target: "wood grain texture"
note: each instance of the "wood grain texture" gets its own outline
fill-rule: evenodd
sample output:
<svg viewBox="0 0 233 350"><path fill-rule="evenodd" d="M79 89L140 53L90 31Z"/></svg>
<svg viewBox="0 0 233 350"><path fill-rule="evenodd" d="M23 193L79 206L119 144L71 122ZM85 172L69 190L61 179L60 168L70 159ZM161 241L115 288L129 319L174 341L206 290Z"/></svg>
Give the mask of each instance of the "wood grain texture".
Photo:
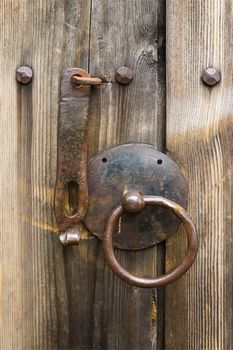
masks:
<svg viewBox="0 0 233 350"><path fill-rule="evenodd" d="M89 1L83 0L66 1L52 0L35 1L27 0L12 0L10 1L0 1L0 43L1 47L0 68L2 79L0 90L1 101L0 108L0 155L1 211L0 220L1 246L0 257L1 266L0 319L0 349L22 349L26 350L37 349L68 349L70 340L69 318L70 314L68 301L69 289L66 285L63 250L56 236L53 215L53 195L56 173L56 134L60 77L66 67L77 65L88 68L88 55L89 21L86 21L90 13ZM33 84L21 87L15 80L15 69L22 64L31 65L34 72Z"/></svg>
<svg viewBox="0 0 233 350"><path fill-rule="evenodd" d="M56 350L77 349L81 350L102 349L117 350L161 349L163 341L162 291L142 290L128 286L110 272L104 260L101 242L84 231L79 247L62 247L58 240L53 212L53 197L56 175L56 151L60 80L64 71L73 66L89 70L94 75L104 75L108 83L93 91L89 120L89 144L90 156L103 148L123 142L138 141L152 143L162 150L165 119L164 25L165 12L163 0L156 2L151 0L119 2L91 0L0 0L0 44L1 48L0 69L2 80L0 87L0 184L1 212L0 210L0 348L6 350ZM117 252L120 262L135 274L147 276L155 275L161 264L162 250L151 249L140 252ZM124 87L117 84L114 79L114 70L122 65L128 65L134 72L134 79L130 86ZM22 64L32 66L34 73L32 84L23 87L15 81L15 69Z"/></svg>
<svg viewBox="0 0 233 350"><path fill-rule="evenodd" d="M92 4L90 52L90 73L94 76L102 76L107 83L93 90L89 124L89 148L90 156L101 150L117 144L128 142L144 142L154 144L161 150L163 143L163 134L165 122L165 100L164 37L165 1L108 1L93 0ZM126 284L116 277L109 269L104 259L101 243L98 255L94 307L93 349L123 349L158 349L162 347L163 339L163 332L158 330L157 322L163 324L162 313L157 305L157 296L155 291L138 289ZM132 272L139 276L155 276L158 268L157 261L157 249L155 247L144 251L134 252L117 251L117 257L122 265ZM133 70L133 80L128 86L122 86L115 81L115 70L122 66L126 66ZM153 307L159 309L156 316L152 318Z"/></svg>
<svg viewBox="0 0 233 350"><path fill-rule="evenodd" d="M233 348L233 314L232 271L233 267L232 250L232 203L233 109L233 77L232 50L233 44L232 31L233 5L230 0L186 0L168 0L167 5L167 146L169 154L183 169L189 183L189 211L197 227L200 240L200 248L196 263L186 275L176 283L168 287L166 293L166 350L227 350ZM186 243L180 233L167 244L167 268L172 267L184 252ZM201 83L202 70L211 65L220 70L222 77L221 83L211 89Z"/></svg>

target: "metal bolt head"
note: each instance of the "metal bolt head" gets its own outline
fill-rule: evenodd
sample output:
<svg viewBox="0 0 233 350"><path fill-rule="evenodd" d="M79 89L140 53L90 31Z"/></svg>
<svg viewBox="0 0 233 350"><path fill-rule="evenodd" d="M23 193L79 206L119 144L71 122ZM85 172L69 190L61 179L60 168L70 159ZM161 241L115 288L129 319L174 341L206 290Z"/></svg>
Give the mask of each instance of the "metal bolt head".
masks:
<svg viewBox="0 0 233 350"><path fill-rule="evenodd" d="M127 210L128 212L135 213L141 211L144 207L145 205L144 200L141 194L137 192L127 192L123 197L122 201L122 205L126 211Z"/></svg>
<svg viewBox="0 0 233 350"><path fill-rule="evenodd" d="M31 82L33 76L33 72L31 68L27 66L21 66L17 69L16 74L16 78L19 83L24 84L24 85L29 83L30 82Z"/></svg>
<svg viewBox="0 0 233 350"><path fill-rule="evenodd" d="M215 68L211 67L210 67L204 70L202 74L202 79L205 84L209 86L213 86L220 82L221 78L220 72Z"/></svg>
<svg viewBox="0 0 233 350"><path fill-rule="evenodd" d="M133 78L133 74L131 70L127 67L121 67L116 70L115 75L116 80L121 84L127 85Z"/></svg>

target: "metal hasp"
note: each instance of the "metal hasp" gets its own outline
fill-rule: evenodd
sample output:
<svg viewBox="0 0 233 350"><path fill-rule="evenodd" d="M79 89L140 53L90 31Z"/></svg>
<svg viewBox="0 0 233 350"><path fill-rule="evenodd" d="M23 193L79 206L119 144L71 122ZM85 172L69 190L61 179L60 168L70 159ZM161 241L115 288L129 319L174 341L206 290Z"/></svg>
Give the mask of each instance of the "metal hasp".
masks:
<svg viewBox="0 0 233 350"><path fill-rule="evenodd" d="M137 191L144 195L151 195L163 197L177 203L184 208L187 208L187 202L188 190L186 181L177 165L168 157L164 154L156 150L154 146L143 144L125 144L114 147L99 154L91 159L88 166L89 203L87 212L85 218L85 224L92 233L103 240L105 229L109 218L113 210L121 204L122 196L126 193L132 191ZM114 247L127 250L137 250L150 247L168 238L178 229L180 222L176 215L167 208L159 206L154 207L146 206L143 211L132 214L126 211L122 214L114 228L113 241Z"/></svg>
<svg viewBox="0 0 233 350"><path fill-rule="evenodd" d="M87 168L87 124L91 86L90 82L94 79L94 84L98 78L91 78L89 74L84 70L77 68L73 68L66 71L61 82L61 97L58 124L58 147L57 170L57 177L55 193L55 214L58 228L61 234L61 240L63 244L73 244L78 243L81 233L81 226L87 209L88 201ZM84 84L74 83L76 77L82 83L82 79L89 82L89 84Z"/></svg>

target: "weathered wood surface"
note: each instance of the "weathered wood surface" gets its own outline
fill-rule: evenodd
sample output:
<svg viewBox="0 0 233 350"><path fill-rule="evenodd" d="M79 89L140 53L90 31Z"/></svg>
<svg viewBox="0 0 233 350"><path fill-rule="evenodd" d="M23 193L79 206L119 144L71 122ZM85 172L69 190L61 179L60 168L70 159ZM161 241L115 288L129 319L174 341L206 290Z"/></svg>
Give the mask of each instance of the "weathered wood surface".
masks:
<svg viewBox="0 0 233 350"><path fill-rule="evenodd" d="M91 74L104 77L108 83L99 88L93 96L90 127L90 153L124 142L144 142L156 144L161 150L165 119L164 60L163 50L164 40L164 2L142 1L105 1L93 0L92 5L91 38L90 43L90 70ZM101 267L97 270L96 283L96 291L94 303L94 349L156 349L157 340L161 344L163 334L157 332L157 319L152 321L152 303L156 293L151 290L142 290L129 286L117 278L108 268L104 260L101 243L99 247L99 255L97 263ZM152 276L156 274L157 251L155 247L144 251L134 252L117 251L117 257L122 265L139 276ZM115 69L122 66L129 66L135 75L129 86L120 86L115 80ZM97 125L99 126L98 135L94 136L97 131ZM92 140L96 140L95 144L91 147Z"/></svg>
<svg viewBox="0 0 233 350"><path fill-rule="evenodd" d="M53 194L56 172L56 128L58 109L60 77L65 69L76 64L88 68L89 34L89 22L90 6L88 0L62 1L51 1L12 0L10 1L0 1L0 43L1 47L0 68L2 79L1 85L0 138L1 172L1 213L0 217L1 251L0 345L0 349L17 349L21 350L42 349L68 349L70 341L70 320L72 316L68 304L73 300L68 293L69 289L65 282L66 274L62 247L59 243L55 231L53 212ZM26 86L19 86L15 80L15 69L22 64L32 65L34 72L33 84ZM74 297L80 300L80 313L88 313L89 309L85 307L86 292L79 283L80 289ZM85 344L87 327L84 327L79 339ZM90 323L87 318L85 326ZM75 327L81 327L79 322ZM83 269L83 276L87 272Z"/></svg>
<svg viewBox="0 0 233 350"><path fill-rule="evenodd" d="M189 211L197 226L200 239L200 248L196 263L186 275L176 283L166 289L166 350L227 350L233 348L233 316L232 273L233 267L232 248L232 204L233 114L233 78L232 49L233 45L232 28L233 3L229 0L207 0L203 1L189 0L168 0L167 5L167 145L169 154L183 168L189 183L190 195ZM185 240L177 234L167 245L167 266L172 267L184 252ZM222 82L211 89L203 85L200 78L203 69L211 64L219 69L222 75Z"/></svg>
<svg viewBox="0 0 233 350"><path fill-rule="evenodd" d="M53 212L53 193L56 175L56 153L57 121L60 79L65 69L76 66L89 70L94 75L103 74L109 82L94 92L91 104L89 130L90 156L101 149L121 142L140 141L156 144L160 150L163 144L165 94L164 89L164 1L142 1L54 0L37 1L25 0L0 1L0 36L1 54L0 58L1 84L0 128L1 200L0 230L1 238L0 349L14 349L49 349L99 349L120 350L159 349L163 347L163 313L156 312L156 291L142 290L128 286L110 272L104 260L101 242L85 233L79 247L62 247L58 241ZM157 267L157 249L134 253L118 252L117 256L122 264L138 275L155 275ZM134 70L134 81L127 87L119 86L114 80L114 69L125 64ZM32 65L35 75L31 85L19 86L15 80L15 69L22 64Z"/></svg>

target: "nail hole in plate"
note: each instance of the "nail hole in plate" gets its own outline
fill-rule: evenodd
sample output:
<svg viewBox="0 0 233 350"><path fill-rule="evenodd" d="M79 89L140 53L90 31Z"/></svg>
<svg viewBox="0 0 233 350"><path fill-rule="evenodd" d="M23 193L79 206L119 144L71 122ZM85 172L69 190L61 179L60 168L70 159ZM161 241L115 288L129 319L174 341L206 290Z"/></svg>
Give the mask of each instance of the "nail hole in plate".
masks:
<svg viewBox="0 0 233 350"><path fill-rule="evenodd" d="M107 162L107 160L104 156L104 158L102 158L102 162L105 163Z"/></svg>
<svg viewBox="0 0 233 350"><path fill-rule="evenodd" d="M163 163L162 159L158 159L157 162L157 164L161 165Z"/></svg>

